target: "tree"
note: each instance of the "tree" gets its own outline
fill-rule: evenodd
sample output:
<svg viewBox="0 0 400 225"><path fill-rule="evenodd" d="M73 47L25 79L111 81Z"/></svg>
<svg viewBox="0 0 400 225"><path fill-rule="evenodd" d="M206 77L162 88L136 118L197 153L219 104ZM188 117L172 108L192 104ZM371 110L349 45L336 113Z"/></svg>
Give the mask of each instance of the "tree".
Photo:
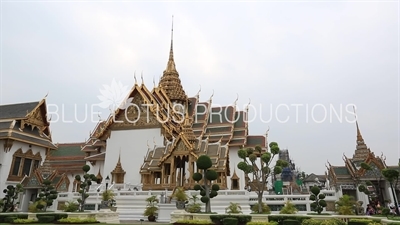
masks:
<svg viewBox="0 0 400 225"><path fill-rule="evenodd" d="M373 185L379 200L382 202L382 199L380 199L380 182L382 178L382 176L381 172L377 171L370 165L364 162L363 161L360 165L362 169L366 170L366 172L371 172L374 176L375 180L377 180L378 184L377 183L378 187L376 187L371 181L361 182L363 183L359 184L358 189L359 191L364 193L365 194L370 198L371 198L373 193L370 192L367 187Z"/></svg>
<svg viewBox="0 0 400 225"><path fill-rule="evenodd" d="M46 180L43 181L42 186L41 192L39 193L37 201L38 201L38 204L35 206L39 209L43 209L45 212L47 209L47 208L53 205L53 201L58 198L58 193L55 189L55 188L50 181L46 179Z"/></svg>
<svg viewBox="0 0 400 225"><path fill-rule="evenodd" d="M288 162L281 160L277 160L275 166L271 166L274 158L279 152L279 145L275 142L271 142L269 145L270 152L263 152L261 146L256 146L254 151L254 148L240 149L238 153L239 158L243 160L242 162L238 163L238 169L242 170L245 174L250 180L248 181L253 184L252 189L253 187L258 196L258 205L262 206L262 199L263 195L268 179L271 175L271 171L275 174L280 174L283 168L288 166ZM262 213L262 208L263 207L258 207L258 213ZM261 162L257 162L259 157ZM249 177L248 175L252 175Z"/></svg>
<svg viewBox="0 0 400 225"><path fill-rule="evenodd" d="M400 174L398 170L385 168L385 169L382 170L382 174L389 183L391 188L392 193L394 200L395 210L397 215L399 215L399 209L397 200L396 195L394 190L394 186L397 184L399 177Z"/></svg>
<svg viewBox="0 0 400 225"><path fill-rule="evenodd" d="M323 210L323 208L327 206L327 204L325 200L325 195L322 193L320 193L320 189L318 186L314 186L311 189L310 201L314 201L310 206L313 211L318 213L320 215Z"/></svg>
<svg viewBox="0 0 400 225"><path fill-rule="evenodd" d="M21 184L17 184L16 186L10 185L7 186L6 189L3 190L3 192L5 195L5 196L2 200L2 208L3 206L2 212L13 212L15 208L16 205L20 203L15 201L19 198L19 194L23 192L23 188Z"/></svg>
<svg viewBox="0 0 400 225"><path fill-rule="evenodd" d="M81 198L79 200L78 198L79 207L79 211L82 212L84 211L84 208L86 200L89 196L87 193L89 190L91 184L92 186L92 181L95 182L98 180L94 174L88 174L89 169L90 171L90 166L88 165L84 165L82 168L82 169L84 173L83 178L84 179L82 182L82 179L80 175L76 175L75 178L76 181L80 183L80 188L79 193L81 194Z"/></svg>
<svg viewBox="0 0 400 225"><path fill-rule="evenodd" d="M201 155L196 161L197 169L201 171L193 174L193 179L197 182L201 182L199 181L203 180L203 184L201 185L197 184L194 186L194 190L199 190L202 197L200 198L201 202L205 203L206 205L205 212L207 213L211 212L211 206L210 199L213 198L218 195L218 192L220 188L218 184L212 184L212 181L216 180L218 177L218 175L215 170L210 169L212 166L212 162L209 156L205 155Z"/></svg>

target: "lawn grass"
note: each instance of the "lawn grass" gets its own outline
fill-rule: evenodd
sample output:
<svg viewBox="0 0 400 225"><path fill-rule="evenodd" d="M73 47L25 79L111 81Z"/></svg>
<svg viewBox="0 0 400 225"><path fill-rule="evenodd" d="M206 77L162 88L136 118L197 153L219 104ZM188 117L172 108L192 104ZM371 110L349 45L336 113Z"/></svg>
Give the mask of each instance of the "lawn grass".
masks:
<svg viewBox="0 0 400 225"><path fill-rule="evenodd" d="M149 224L158 225L172 225L170 224L165 224L153 222L143 221L143 223L142 223L139 221L134 223L132 225L135 224L133 225L141 224L145 225ZM125 225L131 225L131 224L127 223L113 224L100 223L96 223L94 224L83 224L86 225L122 225L120 224ZM38 225L51 225L54 223L39 224L41 223L33 223L31 224ZM8 223L0 223L0 225L11 225ZM21 224L21 225L25 225L24 224ZM25 224L26 225L28 225L29 224ZM72 223L71 225L73 225Z"/></svg>

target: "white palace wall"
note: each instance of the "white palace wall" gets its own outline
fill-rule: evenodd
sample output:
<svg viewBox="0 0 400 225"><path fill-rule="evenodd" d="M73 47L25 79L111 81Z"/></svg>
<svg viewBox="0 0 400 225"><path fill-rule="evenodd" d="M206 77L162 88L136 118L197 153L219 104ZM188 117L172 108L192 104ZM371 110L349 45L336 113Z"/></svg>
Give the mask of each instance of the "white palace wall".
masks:
<svg viewBox="0 0 400 225"><path fill-rule="evenodd" d="M112 179L111 173L114 169L118 161L119 156L120 156L122 167L126 172L124 181L133 185L138 185L141 181L141 179L139 171L144 161L144 157L146 156L148 148L153 149L155 145L158 146L163 146L163 142L164 138L161 133L161 128L154 128L150 129L145 129L123 130L111 131L110 137L107 141L106 153L104 167L102 174L103 178L107 178L107 175ZM95 167L91 169L91 173L97 174L99 169Z"/></svg>

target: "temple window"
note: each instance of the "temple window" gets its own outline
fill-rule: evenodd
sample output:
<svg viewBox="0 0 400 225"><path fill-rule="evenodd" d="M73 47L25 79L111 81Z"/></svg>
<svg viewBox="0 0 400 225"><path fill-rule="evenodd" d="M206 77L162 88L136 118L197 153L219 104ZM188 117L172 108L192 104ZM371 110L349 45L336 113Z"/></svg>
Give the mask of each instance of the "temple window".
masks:
<svg viewBox="0 0 400 225"><path fill-rule="evenodd" d="M112 182L116 183L117 184L123 184L124 182L124 177L126 173L123 169L122 167L121 160L121 156L119 156L118 161L115 168L111 173L112 178Z"/></svg>
<svg viewBox="0 0 400 225"><path fill-rule="evenodd" d="M237 179L233 179L232 181L232 185L231 190L239 190L239 183Z"/></svg>
<svg viewBox="0 0 400 225"><path fill-rule="evenodd" d="M22 152L21 148L14 153L12 161L8 178L8 181L19 181L25 176L30 176L33 171L39 167L40 162L42 159L40 153L33 154L32 150L30 149L25 153Z"/></svg>
<svg viewBox="0 0 400 225"><path fill-rule="evenodd" d="M234 172L231 178L231 190L240 190L239 179L240 181L240 179L236 173L236 170L234 170ZM246 180L248 183L247 179Z"/></svg>
<svg viewBox="0 0 400 225"><path fill-rule="evenodd" d="M19 176L19 172L22 159L21 157L15 157L14 159L12 173L11 175L15 176Z"/></svg>
<svg viewBox="0 0 400 225"><path fill-rule="evenodd" d="M31 171L32 167L32 159L26 158L25 157L24 162L22 172L23 175L30 176Z"/></svg>

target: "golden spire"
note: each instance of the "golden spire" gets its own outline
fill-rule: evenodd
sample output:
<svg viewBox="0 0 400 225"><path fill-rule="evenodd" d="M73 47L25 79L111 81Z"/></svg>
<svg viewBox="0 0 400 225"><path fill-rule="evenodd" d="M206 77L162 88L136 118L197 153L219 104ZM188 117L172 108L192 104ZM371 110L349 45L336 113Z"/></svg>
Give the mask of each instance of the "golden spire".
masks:
<svg viewBox="0 0 400 225"><path fill-rule="evenodd" d="M176 69L174 60L173 49L173 17L172 15L172 19L171 36L171 41L170 48L169 59L167 65L167 67L165 71L170 72L177 72Z"/></svg>
<svg viewBox="0 0 400 225"><path fill-rule="evenodd" d="M353 160L365 160L370 152L370 150L365 143L360 131L357 119L356 110L354 105L353 108L356 121L357 136L356 143L356 148L355 152L353 156Z"/></svg>
<svg viewBox="0 0 400 225"><path fill-rule="evenodd" d="M121 174L125 174L125 172L122 167L121 162L121 151L119 154L119 157L115 168L112 172L112 174L116 174L120 173Z"/></svg>
<svg viewBox="0 0 400 225"><path fill-rule="evenodd" d="M356 122L357 136L357 143L362 142L364 142L363 138L360 131L358 123L357 118L355 107L354 105L353 108Z"/></svg>
<svg viewBox="0 0 400 225"><path fill-rule="evenodd" d="M169 57L166 69L164 71L159 83L159 86L163 88L169 98L171 102L177 102L181 104L183 104L186 102L187 98L186 94L182 87L178 72L177 72L174 60L173 47L173 22L172 20L171 39L171 43Z"/></svg>

